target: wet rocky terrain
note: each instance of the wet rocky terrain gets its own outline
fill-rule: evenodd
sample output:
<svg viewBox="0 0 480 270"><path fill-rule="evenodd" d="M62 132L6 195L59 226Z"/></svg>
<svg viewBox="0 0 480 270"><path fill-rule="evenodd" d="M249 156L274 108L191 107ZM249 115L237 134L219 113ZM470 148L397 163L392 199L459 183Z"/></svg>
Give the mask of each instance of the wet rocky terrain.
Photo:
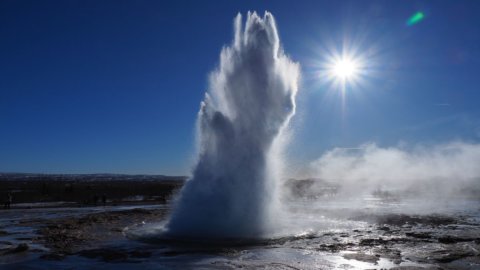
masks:
<svg viewBox="0 0 480 270"><path fill-rule="evenodd" d="M291 203L295 217L289 219L303 225L305 230L293 230L285 235L257 240L242 240L228 239L223 242L153 239L149 241L140 241L133 236L132 232L151 227L159 227L167 219L171 206L170 200L143 200L118 202L108 201L106 205L57 204L48 206L32 204L27 207L13 204L11 209L0 209L0 269L239 269L445 269L480 269L480 200L467 198L449 202L430 211L410 211L419 207L419 201L381 199L364 199L346 204L329 194L321 201L309 199ZM332 188L328 187L328 193L332 193Z"/></svg>
<svg viewBox="0 0 480 270"><path fill-rule="evenodd" d="M63 266L67 269L74 269L77 261L89 261L90 265L116 269L121 266L142 267L148 262L155 261L159 264L151 269L176 268L192 268L301 269L378 269L382 268L397 269L480 269L480 220L472 216L460 215L438 215L376 214L364 213L351 217L349 222L358 223L357 229L344 229L313 232L292 236L267 239L263 241L229 244L206 244L161 242L153 243L143 243L128 239L128 229L164 220L169 208L133 208L126 210L103 210L98 212L53 218L21 218L8 225L2 223L0 230L0 262L3 270L22 266L26 269L48 269L51 265ZM264 258L260 256L263 252L273 253L278 252L288 254L281 259L271 254ZM314 264L312 258L317 258Z"/></svg>
<svg viewBox="0 0 480 270"><path fill-rule="evenodd" d="M342 252L344 259L368 262L377 265L380 259L386 259L398 265L404 262L412 262L420 264L430 264L429 268L455 269L459 267L473 268L480 267L480 237L478 220L472 219L466 216L418 215L395 214L371 215L359 216L354 219L372 223L368 227L340 233L326 233L317 238L310 240L316 249L329 252ZM406 267L393 267L403 269Z"/></svg>

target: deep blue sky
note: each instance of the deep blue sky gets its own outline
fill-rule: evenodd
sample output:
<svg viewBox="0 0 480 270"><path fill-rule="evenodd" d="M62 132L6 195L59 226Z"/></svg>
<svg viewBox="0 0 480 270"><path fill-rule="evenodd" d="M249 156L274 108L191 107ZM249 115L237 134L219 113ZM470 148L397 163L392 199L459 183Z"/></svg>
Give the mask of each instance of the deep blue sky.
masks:
<svg viewBox="0 0 480 270"><path fill-rule="evenodd" d="M207 74L217 65L220 48L231 41L233 17L239 12L270 10L276 18L285 52L302 65L302 83L298 99L298 113L293 125L293 140L288 152L292 164L302 164L314 159L332 147L354 147L366 142L375 142L383 146L401 144L430 144L459 140L478 142L480 138L480 2L476 1L119 1L41 1L1 0L0 8L0 171L27 172L87 173L94 172L187 174L194 158L195 117L207 85ZM341 48L343 42L349 44L363 54L371 72L362 85L347 88L345 112L342 109L339 92L316 75L328 48ZM418 10L427 14L422 22L408 28L404 22Z"/></svg>

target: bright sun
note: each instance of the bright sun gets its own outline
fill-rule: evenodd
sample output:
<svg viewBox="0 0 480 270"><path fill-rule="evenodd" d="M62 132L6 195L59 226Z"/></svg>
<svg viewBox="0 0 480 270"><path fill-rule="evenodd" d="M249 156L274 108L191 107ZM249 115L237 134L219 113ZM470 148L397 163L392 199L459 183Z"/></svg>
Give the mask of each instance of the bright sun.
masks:
<svg viewBox="0 0 480 270"><path fill-rule="evenodd" d="M326 52L325 55L319 64L318 77L326 82L331 84L335 89L340 89L344 91L358 87L360 85L365 83L366 77L371 75L371 68L369 69L362 55L358 53L345 51L346 52L337 52L334 51L330 52Z"/></svg>
<svg viewBox="0 0 480 270"><path fill-rule="evenodd" d="M331 71L333 75L339 79L344 80L348 80L357 75L358 71L358 66L356 62L354 60L350 59L339 59L334 63Z"/></svg>

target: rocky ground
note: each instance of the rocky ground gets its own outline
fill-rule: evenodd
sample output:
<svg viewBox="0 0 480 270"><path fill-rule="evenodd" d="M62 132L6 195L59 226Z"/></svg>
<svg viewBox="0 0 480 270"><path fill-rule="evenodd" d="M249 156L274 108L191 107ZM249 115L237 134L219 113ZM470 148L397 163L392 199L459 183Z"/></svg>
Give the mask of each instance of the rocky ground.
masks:
<svg viewBox="0 0 480 270"><path fill-rule="evenodd" d="M85 181L85 175L54 178L17 180L0 178L0 194L14 193L14 200L11 209L0 209L0 269L83 269L87 268L108 269L187 269L238 269L398 269L480 269L480 202L466 198L455 211L445 211L440 214L401 214L405 206L415 210L418 204L396 201L389 197L374 204L366 204L356 208L342 206L335 195L336 187L328 186L323 190L327 199L319 202L317 196L299 205L292 201L293 212L300 212L299 219L307 217L311 220L329 219L330 224L320 231L295 236L257 241L230 241L219 243L202 242L192 243L174 240L159 240L154 243L145 243L126 238L126 233L132 228L164 221L170 209L169 200L182 186L182 180L151 177L144 181L100 175L109 179ZM107 203L92 201L92 195L107 194ZM334 227L338 223L354 224L340 229ZM307 186L294 187L296 191L309 190ZM313 203L321 208L313 207Z"/></svg>
<svg viewBox="0 0 480 270"><path fill-rule="evenodd" d="M5 238L8 240L0 240L0 263L9 261L8 257L17 256L22 253L31 253L40 254L40 260L62 260L68 256L76 255L107 260L126 258L129 254L121 254L117 251L113 250L102 250L98 248L110 242L119 241L125 239L124 230L130 226L138 224L160 220L164 217L166 210L160 209L147 209L135 208L135 209L119 211L109 211L89 214L77 217L69 217L54 219L24 219L15 224L20 228L37 228L34 233L8 232L0 229L0 239ZM130 256L146 256L141 252L133 252ZM19 239L22 243L18 243Z"/></svg>
<svg viewBox="0 0 480 270"><path fill-rule="evenodd" d="M368 226L348 231L334 231L325 233L275 239L249 245L269 247L275 249L303 250L320 254L340 255L348 261L340 266L345 269L355 269L355 261L370 263L373 268L380 267L380 260L387 260L393 263L393 269L480 269L480 229L478 220L467 216L384 214L385 215L363 214L350 218L355 221L368 222ZM141 262L153 256L175 257L195 253L217 254L227 258L239 256L248 246L227 246L200 250L196 247L178 249L172 248L159 252L152 246L145 248L124 248L107 244L119 241L131 241L125 239L124 230L131 226L161 220L165 217L166 209L132 209L131 210L103 212L88 214L84 216L53 219L25 219L19 222L19 226L29 226L38 228L35 234L24 236L24 243L14 245L8 241L0 241L0 258L6 258L20 254L30 253L39 254L39 261L62 261L71 255L114 264ZM271 262L269 267L284 269L291 269L292 265L279 264L275 266ZM235 268L242 265L221 263L220 267ZM0 239L9 233L0 230ZM404 266L405 262L419 265ZM38 249L39 245L48 249Z"/></svg>
<svg viewBox="0 0 480 270"><path fill-rule="evenodd" d="M124 230L130 226L137 224L159 220L165 215L165 210L150 210L137 208L132 210L110 212L106 212L95 214L91 214L78 218L66 218L58 220L50 220L44 223L44 225L38 232L40 236L34 240L52 250L50 254L46 254L44 258L58 258L69 255L76 254L84 255L88 256L89 252L85 252L86 250L100 246L101 243L118 240L124 238Z"/></svg>
<svg viewBox="0 0 480 270"><path fill-rule="evenodd" d="M376 263L383 257L397 264L407 261L423 264L432 264L435 268L456 269L454 261L467 268L471 266L480 268L480 228L478 222L467 217L456 217L436 215L429 215L423 216L395 214L377 216L373 215L355 217L359 220L375 221L368 229L356 230L344 233L327 233L318 238L312 240L316 249L331 252L342 252L344 258L367 262Z"/></svg>

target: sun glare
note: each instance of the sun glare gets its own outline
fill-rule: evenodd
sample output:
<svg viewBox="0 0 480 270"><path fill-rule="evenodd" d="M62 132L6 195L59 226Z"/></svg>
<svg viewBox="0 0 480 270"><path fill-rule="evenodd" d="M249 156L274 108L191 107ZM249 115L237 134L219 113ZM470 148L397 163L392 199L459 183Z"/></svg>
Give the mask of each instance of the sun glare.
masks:
<svg viewBox="0 0 480 270"><path fill-rule="evenodd" d="M344 48L340 50L336 50L335 47L319 50L320 54L318 58L314 63L315 71L314 69L314 74L321 84L326 83L330 89L334 89L339 90L343 93L348 90L357 89L366 85L369 77L370 79L374 73L372 69L372 65L375 61L375 55L370 54L366 57L366 52L362 53L360 49L352 45L352 48ZM371 51L368 47L367 49Z"/></svg>
<svg viewBox="0 0 480 270"><path fill-rule="evenodd" d="M343 80L347 80L355 76L358 71L358 69L357 65L353 60L349 59L341 59L336 62L333 67L332 70L333 75L338 78Z"/></svg>

